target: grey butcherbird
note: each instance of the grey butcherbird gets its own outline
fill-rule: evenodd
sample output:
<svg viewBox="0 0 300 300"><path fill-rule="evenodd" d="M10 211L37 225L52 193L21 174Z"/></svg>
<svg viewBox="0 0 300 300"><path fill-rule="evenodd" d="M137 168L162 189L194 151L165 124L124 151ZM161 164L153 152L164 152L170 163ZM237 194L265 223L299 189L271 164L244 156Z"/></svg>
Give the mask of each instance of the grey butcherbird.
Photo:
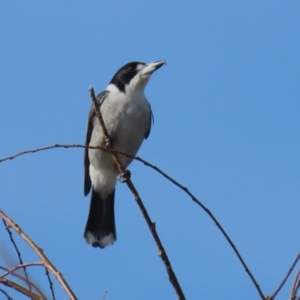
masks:
<svg viewBox="0 0 300 300"><path fill-rule="evenodd" d="M144 94L144 90L152 73L165 64L164 60L151 63L131 62L120 68L114 76L104 92L100 93L97 97L101 113L111 141L111 147L134 156L137 152L142 143L149 135L151 127L152 116L151 107ZM85 149L84 165L85 169L84 194L87 195L92 190L89 214L84 234L85 240L94 247L98 247L102 248L112 244L116 239L116 233L114 213L114 204L115 188L119 172L115 164L111 153L102 151L98 149ZM96 114L93 105L89 115L86 139L86 145L105 147L105 137ZM125 169L131 163L132 159L120 155L119 157Z"/></svg>

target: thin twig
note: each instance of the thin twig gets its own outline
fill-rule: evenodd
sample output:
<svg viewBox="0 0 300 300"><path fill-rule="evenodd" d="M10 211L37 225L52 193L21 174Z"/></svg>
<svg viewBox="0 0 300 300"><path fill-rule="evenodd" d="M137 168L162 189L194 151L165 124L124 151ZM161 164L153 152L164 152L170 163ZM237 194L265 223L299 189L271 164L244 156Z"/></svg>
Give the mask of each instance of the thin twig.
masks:
<svg viewBox="0 0 300 300"><path fill-rule="evenodd" d="M297 295L297 291L300 285L300 266L297 272L294 280L291 294L290 298L291 300L295 300ZM298 261L300 257L300 254L298 254L295 261L296 261ZM295 263L294 261L294 266L295 264Z"/></svg>
<svg viewBox="0 0 300 300"><path fill-rule="evenodd" d="M45 272L48 279L49 285L50 290L52 295L52 299L54 300L56 299L55 296L53 285L53 283L50 277L49 271L48 270L46 266L45 268Z"/></svg>
<svg viewBox="0 0 300 300"><path fill-rule="evenodd" d="M300 300L300 297L299 297L296 299L297 295L297 292L300 287L300 279L298 279L297 284L295 286L295 291L293 297L293 299L291 300L296 300Z"/></svg>
<svg viewBox="0 0 300 300"><path fill-rule="evenodd" d="M29 262L31 263L27 263L16 266L14 268L10 269L5 273L0 276L2 278L3 278L21 268L27 267L30 266L41 266L45 265L41 262Z"/></svg>
<svg viewBox="0 0 300 300"><path fill-rule="evenodd" d="M47 299L41 296L37 295L23 287L16 283L5 278L0 278L0 283L1 283L17 291L30 298L30 299L37 300L45 300Z"/></svg>
<svg viewBox="0 0 300 300"><path fill-rule="evenodd" d="M271 300L275 299L276 296L284 285L294 268L300 258L300 254L298 254L289 270L288 271L286 275L281 283L275 291L270 297L269 299Z"/></svg>
<svg viewBox="0 0 300 300"><path fill-rule="evenodd" d="M99 121L105 137L106 141L106 148L109 149L111 148L110 139L110 137L107 130L101 113L99 109L99 105L98 105L96 97L94 91L92 87L90 87L89 92L94 105L95 111ZM120 172L121 176L123 176L126 174L126 170L123 166L119 158L117 153L112 152L112 154L114 161Z"/></svg>
<svg viewBox="0 0 300 300"><path fill-rule="evenodd" d="M5 161L12 160L17 157L27 154L32 153L34 153L55 148L86 148L97 149L101 149L105 151L110 151L102 147L97 147L87 146L80 144L54 144L54 145L42 147L34 149L22 151L13 155L0 159L0 163L4 162Z"/></svg>
<svg viewBox="0 0 300 300"><path fill-rule="evenodd" d="M1 292L6 296L8 300L13 300L8 294L5 290L1 289L0 288L0 292Z"/></svg>
<svg viewBox="0 0 300 300"><path fill-rule="evenodd" d="M158 248L159 254L165 266L167 272L169 276L169 279L174 288L177 295L180 300L184 300L185 298L184 294L173 270L165 250L155 229L155 224L151 220L149 215L138 193L130 178L128 175L125 181L127 185L131 191L144 217L152 235ZM95 96L94 91L92 87L90 87L89 92L90 92L90 96L94 104L95 109L105 137L106 139L106 147L111 149L110 141L110 137L108 133L105 125ZM113 152L111 153L113 158L122 176L126 175L126 170L123 166L119 158L117 153Z"/></svg>
<svg viewBox="0 0 300 300"><path fill-rule="evenodd" d="M16 243L13 238L12 233L6 223L4 219L3 220L4 226L8 233L11 241L17 253L19 259L19 263L20 265L24 265L23 262L22 257L21 259L21 254L16 244ZM29 283L29 279L28 274L26 268L26 266L23 267L23 269L25 276L28 287L31 292L31 285Z"/></svg>
<svg viewBox="0 0 300 300"><path fill-rule="evenodd" d="M38 286L29 280L29 282L33 289L35 289L37 293L38 293L43 297L46 299L46 297L43 293L38 287ZM26 282L26 278L17 273L16 273L12 272L14 273L9 274L16 277L25 282ZM9 272L9 269L5 267L1 266L0 265L0 269L5 270L3 271Z"/></svg>
<svg viewBox="0 0 300 300"><path fill-rule="evenodd" d="M43 250L36 245L19 226L14 222L1 210L0 211L0 217L5 220L7 224L15 230L20 236L34 251L40 258L44 264L51 272L61 285L64 291L66 292L70 299L75 300L77 300L77 298L63 277L63 276L50 261L43 252Z"/></svg>

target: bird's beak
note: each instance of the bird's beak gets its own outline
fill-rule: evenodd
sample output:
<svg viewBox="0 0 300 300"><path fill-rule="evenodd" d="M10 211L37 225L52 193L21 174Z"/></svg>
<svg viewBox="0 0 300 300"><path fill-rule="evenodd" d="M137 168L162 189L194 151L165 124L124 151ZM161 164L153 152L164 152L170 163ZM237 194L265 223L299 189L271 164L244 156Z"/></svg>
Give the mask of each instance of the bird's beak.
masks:
<svg viewBox="0 0 300 300"><path fill-rule="evenodd" d="M141 72L142 77L143 76L148 75L150 75L155 71L165 64L167 63L164 61L156 61L158 62L149 63L145 65Z"/></svg>

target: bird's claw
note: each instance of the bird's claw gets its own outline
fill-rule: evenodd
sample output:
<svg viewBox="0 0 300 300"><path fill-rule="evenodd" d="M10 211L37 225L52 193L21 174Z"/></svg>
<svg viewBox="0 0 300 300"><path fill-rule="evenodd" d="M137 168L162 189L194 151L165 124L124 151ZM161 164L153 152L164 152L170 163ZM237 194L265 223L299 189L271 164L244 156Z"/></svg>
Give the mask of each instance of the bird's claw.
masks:
<svg viewBox="0 0 300 300"><path fill-rule="evenodd" d="M107 148L111 147L111 143L112 141L111 137L109 137L105 139L105 144L106 148Z"/></svg>
<svg viewBox="0 0 300 300"><path fill-rule="evenodd" d="M131 172L129 170L125 170L125 173L118 175L117 179L122 183L127 182L131 177Z"/></svg>

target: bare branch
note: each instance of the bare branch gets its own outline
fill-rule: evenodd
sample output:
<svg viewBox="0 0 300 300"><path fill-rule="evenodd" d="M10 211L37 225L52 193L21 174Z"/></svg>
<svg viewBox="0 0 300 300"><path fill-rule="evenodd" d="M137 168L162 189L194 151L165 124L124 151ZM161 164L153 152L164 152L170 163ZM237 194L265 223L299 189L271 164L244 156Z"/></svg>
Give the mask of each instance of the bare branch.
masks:
<svg viewBox="0 0 300 300"><path fill-rule="evenodd" d="M151 220L149 215L141 199L130 178L127 177L125 181L127 185L133 194L134 197L146 221L146 222L158 248L159 254L165 266L167 272L169 276L169 279L174 288L177 295L180 300L184 300L185 298L184 294L173 270L165 250L155 229L155 224ZM110 141L110 136L109 136L105 125L100 111L98 105L94 92L93 88L90 86L89 93L90 91L90 96L94 104L95 109L100 123L107 142L106 144L107 148L111 148ZM119 158L117 153L113 152L112 151L112 155L121 175L124 176L127 172L123 166Z"/></svg>
<svg viewBox="0 0 300 300"><path fill-rule="evenodd" d="M5 278L1 278L0 276L0 283L1 283L15 290L16 290L26 296L30 298L30 299L37 300L45 300L47 299L43 297L35 294L32 292L21 286L16 283Z"/></svg>
<svg viewBox="0 0 300 300"><path fill-rule="evenodd" d="M43 250L36 245L19 226L15 223L1 210L0 211L0 217L5 220L5 222L17 232L20 236L34 251L40 258L44 264L52 273L61 285L64 291L66 292L70 299L75 300L77 300L77 298L63 277L63 276L55 267L46 256L43 252Z"/></svg>

